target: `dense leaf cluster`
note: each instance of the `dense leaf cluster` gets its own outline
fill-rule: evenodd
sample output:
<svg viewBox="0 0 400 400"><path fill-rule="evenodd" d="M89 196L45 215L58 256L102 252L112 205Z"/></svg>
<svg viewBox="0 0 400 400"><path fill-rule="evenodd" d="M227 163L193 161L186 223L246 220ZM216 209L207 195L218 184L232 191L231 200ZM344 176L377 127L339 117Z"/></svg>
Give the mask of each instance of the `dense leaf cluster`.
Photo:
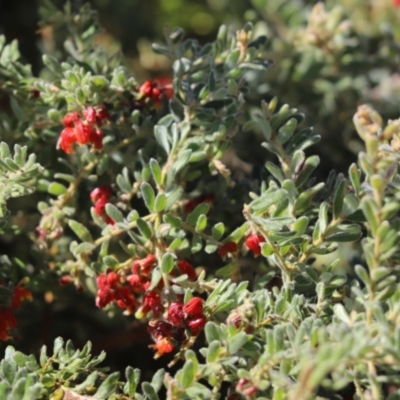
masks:
<svg viewBox="0 0 400 400"><path fill-rule="evenodd" d="M17 265L36 294L46 291L47 276L56 275L62 284L73 284L93 297L108 296L96 304L115 316L119 308L148 324L158 356L175 350L172 364L180 366L175 374L160 369L150 382L140 382L140 371L127 367L123 383L118 373L98 367L106 355L92 356L89 342L82 350L74 350L72 343L57 339L51 356L43 347L38 360L8 347L0 366L0 397L6 399L161 399L284 399L398 398L400 392L399 267L399 164L400 119L384 121L380 114L367 105L353 109L353 123L361 140L357 163L350 164L347 174L331 172L325 181L318 181L319 156L310 153L310 148L322 138L310 128L300 128L304 114L271 96L256 106L249 106L255 97L250 88L261 84L272 62L267 61L267 37L254 35L251 23L236 31L222 26L215 41L203 46L193 39L185 39L182 29L165 30L166 45L154 45L154 50L171 60L173 78L168 96L153 82L139 83L121 58L110 54L95 43L98 26L95 14L85 5L77 15L67 6L62 14L50 4L43 11L43 26L70 30L63 54L43 55L45 69L37 79L20 62L15 44L0 48L0 89L7 94L12 108L5 113L0 133L10 145L0 142L0 212L8 234L17 232L6 207L6 200L38 191L36 225L22 227L33 252L39 252L41 260L30 269L21 261L2 265L2 307L7 304L9 288L18 284ZM324 96L324 106L333 106L334 91L352 86L346 79L331 84L357 56L349 25L337 8L329 11L318 3L290 45L298 54L293 65L281 60L282 70L290 70L296 85L304 84L307 71L318 77L313 83ZM254 178L234 166L237 155L230 149L235 136L242 140L250 135L257 137L266 156L262 176ZM101 119L102 143L97 147L74 141L65 153L56 146L63 128L76 129L65 116L78 116L81 126L101 126L95 111L107 110L107 118ZM352 246L359 249L357 266L343 253ZM251 274L246 273L245 261L250 261Z"/></svg>

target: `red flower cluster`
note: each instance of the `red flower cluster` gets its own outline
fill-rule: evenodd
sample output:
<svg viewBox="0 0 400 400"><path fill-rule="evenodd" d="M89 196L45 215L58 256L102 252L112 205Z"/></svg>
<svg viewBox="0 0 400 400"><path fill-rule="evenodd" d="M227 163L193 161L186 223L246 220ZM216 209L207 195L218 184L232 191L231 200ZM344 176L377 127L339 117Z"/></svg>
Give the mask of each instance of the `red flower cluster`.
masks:
<svg viewBox="0 0 400 400"><path fill-rule="evenodd" d="M99 129L105 120L110 118L108 111L102 106L95 108L91 106L85 109L82 116L77 112L72 112L65 115L63 119L63 123L65 127L61 133L57 146L57 148L61 148L65 153L70 154L73 152L73 145L76 143L80 145L91 144L97 150L101 150L103 146L102 142L103 138L103 132Z"/></svg>
<svg viewBox="0 0 400 400"><path fill-rule="evenodd" d="M400 7L400 0L392 0L392 3L394 7Z"/></svg>
<svg viewBox="0 0 400 400"><path fill-rule="evenodd" d="M173 96L173 87L172 83L171 78L167 77L160 77L152 79L146 81L140 86L139 91L143 98L147 98L151 99L154 105L159 105L163 99L171 99Z"/></svg>
<svg viewBox="0 0 400 400"><path fill-rule="evenodd" d="M238 247L236 243L231 241L229 241L221 246L218 251L219 255L224 258L229 253L233 253L237 251Z"/></svg>
<svg viewBox="0 0 400 400"><path fill-rule="evenodd" d="M184 209L184 213L188 214L194 210L199 204L203 203L207 203L212 204L216 197L212 194L204 194L206 195L202 195L190 200L185 204Z"/></svg>
<svg viewBox="0 0 400 400"><path fill-rule="evenodd" d="M165 321L159 320L151 320L149 324L148 330L156 344L149 346L156 350L155 359L161 356L164 354L172 352L174 349L176 342L185 340L185 334L182 328L176 329L175 330L171 324ZM179 340L183 338L183 340Z"/></svg>
<svg viewBox="0 0 400 400"><path fill-rule="evenodd" d="M105 212L105 207L109 200L112 194L112 190L111 186L107 185L103 185L94 189L90 194L90 197L94 205L95 210L96 214L104 218L108 224L114 225L115 221L108 216Z"/></svg>
<svg viewBox="0 0 400 400"><path fill-rule="evenodd" d="M150 311L156 319L161 316L164 311L161 298L161 291L164 287L164 283L161 279L156 287L149 291L151 280L153 270L157 263L157 259L153 254L149 254L144 258L140 260L135 260L132 264L130 274L119 274L115 271L111 271L101 274L97 278L97 282L98 290L96 299L96 303L98 307L102 308L114 301L121 308L125 309L130 313L136 312L137 319L144 318ZM185 261L178 261L177 266L182 274L187 274L189 279L196 280L196 274L192 265ZM135 296L143 295L141 303Z"/></svg>
<svg viewBox="0 0 400 400"><path fill-rule="evenodd" d="M184 304L181 302L174 302L169 305L166 321L162 320L150 321L149 326L149 330L155 343L156 344L150 346L156 350L156 358L166 353L171 353L178 342L182 342L188 339L186 336L188 332L192 336L197 336L207 321L207 320L203 313L203 300L198 297L193 297L188 303Z"/></svg>
<svg viewBox="0 0 400 400"><path fill-rule="evenodd" d="M133 261L132 269L132 274L125 276L119 274L115 271L108 272L104 274L100 274L97 278L97 282L98 290L96 300L96 305L101 308L114 301L119 307L127 310L130 314L136 311L143 316L152 310L154 315L160 315L164 310L161 303L160 293L155 290L147 292L148 288L150 287L151 275L152 270L156 263L156 259L154 255L150 254L142 260ZM143 294L143 299L141 304L134 294ZM127 281L128 285L125 284Z"/></svg>
<svg viewBox="0 0 400 400"><path fill-rule="evenodd" d="M190 332L192 336L197 336L206 323L206 318L203 313L203 300L198 297L194 297L185 305L180 302L174 302L170 304L168 311L167 320L175 326L182 327L186 327Z"/></svg>
<svg viewBox="0 0 400 400"><path fill-rule="evenodd" d="M177 296L177 301L171 303L165 316L165 309L162 298L162 291L165 283L161 279L157 286L150 289L153 270L157 263L157 258L151 253L144 258L133 262L129 274L123 272L111 271L100 274L97 278L98 289L96 299L96 306L102 308L113 302L130 314L134 313L138 319L145 318L150 312L153 318L149 323L149 330L155 342L153 346L157 351L157 356L171 352L177 343L187 341L187 335L197 336L206 323L206 318L203 313L203 299L194 296L186 305L180 302L182 296ZM190 263L181 260L177 262L177 267L181 273L187 274L190 279L196 279L196 272Z"/></svg>
<svg viewBox="0 0 400 400"><path fill-rule="evenodd" d="M245 242L247 247L253 252L254 256L258 257L261 253L261 243L265 242L265 237L259 234L253 234L249 236L248 236Z"/></svg>
<svg viewBox="0 0 400 400"><path fill-rule="evenodd" d="M13 313L13 309L17 309L24 299L32 300L32 296L31 292L20 285L19 285L14 288L10 307L3 307L0 311L0 340L4 341L9 339L8 331L15 327L17 323L16 319Z"/></svg>
<svg viewBox="0 0 400 400"><path fill-rule="evenodd" d="M116 300L117 305L121 308L127 309L128 313L133 313L135 310L138 303L131 290L129 287L124 285L122 281L122 276L113 271L101 274L97 277L97 282L98 290L96 298L96 305L101 308Z"/></svg>

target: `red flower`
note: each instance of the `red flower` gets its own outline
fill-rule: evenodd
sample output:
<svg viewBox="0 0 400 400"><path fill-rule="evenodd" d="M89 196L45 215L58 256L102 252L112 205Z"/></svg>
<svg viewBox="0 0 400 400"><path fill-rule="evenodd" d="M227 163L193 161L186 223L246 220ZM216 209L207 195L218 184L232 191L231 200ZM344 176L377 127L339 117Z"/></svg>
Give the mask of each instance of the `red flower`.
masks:
<svg viewBox="0 0 400 400"><path fill-rule="evenodd" d="M94 189L90 194L91 199L95 206L95 213L100 216L104 218L107 224L115 225L115 221L111 218L105 214L105 207L108 202L112 194L112 187L108 185L104 185Z"/></svg>
<svg viewBox="0 0 400 400"><path fill-rule="evenodd" d="M197 336L205 325L207 321L206 317L203 315L201 315L197 317L190 320L189 320L187 324L193 336Z"/></svg>
<svg viewBox="0 0 400 400"><path fill-rule="evenodd" d="M172 98L174 94L173 89L172 79L170 77L166 76L162 76L155 78L153 81L157 83L158 86L161 90L163 94L167 99L171 99Z"/></svg>
<svg viewBox="0 0 400 400"><path fill-rule="evenodd" d="M163 338L159 340L153 345L150 345L150 347L156 349L157 351L155 357L156 358L158 358L164 354L172 352L174 350L174 346L170 341L168 338Z"/></svg>
<svg viewBox="0 0 400 400"><path fill-rule="evenodd" d="M400 7L400 0L392 0L392 3L394 7Z"/></svg>
<svg viewBox="0 0 400 400"><path fill-rule="evenodd" d="M148 254L145 258L141 260L141 264L142 268L146 270L147 269L151 268L157 261L157 260L154 254Z"/></svg>
<svg viewBox="0 0 400 400"><path fill-rule="evenodd" d="M218 251L218 252L221 257L225 257L228 253L233 253L237 251L237 244L234 242L230 241L222 245Z"/></svg>
<svg viewBox="0 0 400 400"><path fill-rule="evenodd" d="M106 274L103 273L97 276L97 283L98 289L96 297L96 305L101 308L103 308L111 302L115 300L115 290L119 288L119 276L114 272Z"/></svg>
<svg viewBox="0 0 400 400"><path fill-rule="evenodd" d="M179 260L177 263L178 268L181 273L181 274L185 274L188 275L189 279L192 280L196 280L197 276L195 271L192 265L189 263L183 260Z"/></svg>
<svg viewBox="0 0 400 400"><path fill-rule="evenodd" d="M80 119L79 114L76 112L70 112L65 115L63 119L63 123L65 127L74 127L76 122L78 122Z"/></svg>
<svg viewBox="0 0 400 400"><path fill-rule="evenodd" d="M156 257L152 254L148 254L144 259L140 260L135 260L132 265L132 272L136 274L143 274L148 275L151 271L157 261Z"/></svg>
<svg viewBox="0 0 400 400"><path fill-rule="evenodd" d="M102 198L106 198L107 200L111 197L112 193L112 189L110 185L104 185L94 189L90 194L90 197L93 203L95 203Z"/></svg>
<svg viewBox="0 0 400 400"><path fill-rule="evenodd" d="M103 273L102 273L98 275L96 279L97 283L97 286L101 289L109 288L108 287L107 278L107 275Z"/></svg>
<svg viewBox="0 0 400 400"><path fill-rule="evenodd" d="M92 139L92 143L95 149L98 150L102 150L103 146L103 132L100 130L94 130L93 132Z"/></svg>
<svg viewBox="0 0 400 400"><path fill-rule="evenodd" d="M28 300L32 300L32 295L30 291L19 285L14 288L11 306L12 308L16 308L19 307L23 300L27 299Z"/></svg>
<svg viewBox="0 0 400 400"><path fill-rule="evenodd" d="M75 129L71 127L67 127L61 132L60 137L57 146L57 148L61 148L65 153L70 154L73 152L73 144L77 142L76 134L75 133Z"/></svg>
<svg viewBox="0 0 400 400"><path fill-rule="evenodd" d="M108 216L106 216L106 223L109 225L115 225L116 222L110 217Z"/></svg>
<svg viewBox="0 0 400 400"><path fill-rule="evenodd" d="M134 312L138 303L136 299L133 295L129 287L125 286L121 286L123 287L118 288L115 293L115 300L117 301L117 305L121 308L125 308L130 314Z"/></svg>
<svg viewBox="0 0 400 400"><path fill-rule="evenodd" d="M105 207L108 202L108 199L104 198L102 198L98 200L95 205L95 211L97 215L101 216L103 215L105 211Z"/></svg>
<svg viewBox="0 0 400 400"><path fill-rule="evenodd" d="M140 293L142 290L143 292L143 278L140 276L136 274L132 274L127 277L127 281L128 281L131 287L134 291Z"/></svg>
<svg viewBox="0 0 400 400"><path fill-rule="evenodd" d="M0 309L0 340L4 341L9 339L8 331L13 328L17 325L16 319L12 311L12 309L19 307L22 301L26 299L32 300L32 296L31 292L20 285L16 285L13 290L13 295L11 301L11 306ZM2 283L0 280L0 286Z"/></svg>
<svg viewBox="0 0 400 400"><path fill-rule="evenodd" d="M201 316L203 312L203 301L204 300L199 297L194 297L187 302L183 307L183 311L186 317L194 317Z"/></svg>
<svg viewBox="0 0 400 400"><path fill-rule="evenodd" d="M256 257L260 255L261 253L261 248L260 244L265 242L265 237L259 234L253 234L249 236L248 236L245 242L247 247L253 252Z"/></svg>
<svg viewBox="0 0 400 400"><path fill-rule="evenodd" d="M96 123L96 117L97 117L95 108L91 106L90 106L86 108L83 113L83 117L87 120L86 121L92 124Z"/></svg>
<svg viewBox="0 0 400 400"><path fill-rule="evenodd" d="M9 339L8 331L16 326L17 322L15 317L12 312L10 308L4 308L0 310L0 340L4 341Z"/></svg>
<svg viewBox="0 0 400 400"><path fill-rule="evenodd" d="M96 306L100 308L104 308L105 307L111 302L114 300L114 295L109 292L103 292L99 291L96 297Z"/></svg>
<svg viewBox="0 0 400 400"><path fill-rule="evenodd" d="M117 287L115 286L119 283L120 279L119 275L114 271L110 272L106 275L106 282L108 286L113 287Z"/></svg>
<svg viewBox="0 0 400 400"><path fill-rule="evenodd" d="M161 303L161 299L159 294L153 291L144 294L143 299L143 312L148 313L146 312L153 311L153 313L158 314L163 308Z"/></svg>
<svg viewBox="0 0 400 400"><path fill-rule="evenodd" d="M139 260L135 260L132 264L131 269L133 274L138 274L142 271L140 271L141 267L140 262Z"/></svg>
<svg viewBox="0 0 400 400"><path fill-rule="evenodd" d="M81 121L78 121L75 126L75 132L78 144L85 144L92 143L94 134L94 128L90 125L86 124Z"/></svg>
<svg viewBox="0 0 400 400"><path fill-rule="evenodd" d="M60 277L58 281L61 286L64 286L70 284L72 281L71 277L69 275L65 275L65 276Z"/></svg>
<svg viewBox="0 0 400 400"><path fill-rule="evenodd" d="M149 322L148 330L154 340L158 340L162 338L171 336L172 332L172 326L170 323L163 321L157 321L153 320Z"/></svg>
<svg viewBox="0 0 400 400"><path fill-rule="evenodd" d="M184 320L183 308L183 304L179 302L174 302L169 305L168 311L167 320L171 322L173 325L178 326L182 325Z"/></svg>
<svg viewBox="0 0 400 400"><path fill-rule="evenodd" d="M151 79L144 82L140 87L138 91L145 98L150 98L155 105L159 105L163 99L169 99L173 97L173 87L171 79L167 77L158 77L160 78Z"/></svg>
<svg viewBox="0 0 400 400"><path fill-rule="evenodd" d="M101 126L104 119L110 119L109 113L103 106L99 106L97 110L92 106L88 106L83 113L83 120L78 112L67 113L63 119L64 126L66 127L62 132L57 146L68 154L72 153L73 149L72 146L76 141L79 145L88 144L93 145L94 149L99 150L103 149L103 132L97 128Z"/></svg>
<svg viewBox="0 0 400 400"><path fill-rule="evenodd" d="M97 116L97 124L100 125L101 125L104 120L111 120L110 114L109 113L107 109L103 106L99 106L97 109L96 118Z"/></svg>
<svg viewBox="0 0 400 400"><path fill-rule="evenodd" d="M183 342L187 339L184 327L180 327L174 329L171 336L172 336L173 339L178 342Z"/></svg>
<svg viewBox="0 0 400 400"><path fill-rule="evenodd" d="M128 286L122 286L121 278L114 270L105 274L100 274L97 278L98 291L96 298L96 305L101 308L105 307L107 305L113 301L116 301L117 305L121 308L126 309L129 313L133 313L137 307L138 303L131 290Z"/></svg>

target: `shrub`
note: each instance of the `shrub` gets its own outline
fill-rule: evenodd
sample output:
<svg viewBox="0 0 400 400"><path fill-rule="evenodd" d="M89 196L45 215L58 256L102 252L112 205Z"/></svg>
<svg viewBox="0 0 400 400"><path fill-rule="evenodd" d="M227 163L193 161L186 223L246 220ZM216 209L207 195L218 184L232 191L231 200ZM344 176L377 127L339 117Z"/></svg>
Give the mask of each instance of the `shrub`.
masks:
<svg viewBox="0 0 400 400"><path fill-rule="evenodd" d="M396 399L400 394L399 267L399 163L400 119L386 121L370 106L352 104L354 126L364 147L346 174L332 172L322 182L315 173L321 159L307 150L321 139L310 127L300 127L305 115L271 96L285 75L287 89L300 95L308 76L312 83L304 108L326 107L322 116L315 115L319 123L337 118L334 96L360 95L371 84L357 77L358 86L353 88L352 75L388 64L383 73L393 79L390 63L398 58L394 40L386 43L388 53L371 55L370 65L360 65L364 49L352 47L363 38L337 8L328 11L319 3L312 9L306 28L293 24L290 31L271 41L277 46L279 78L271 82L271 91L261 102L256 89L264 81L275 55L265 36L254 36L251 23L237 31L222 25L215 41L203 46L194 40L184 38L182 29L165 30L165 45L155 44L153 50L171 59L173 78L161 77L138 83L119 54L109 54L95 42L99 27L94 13L86 5L75 15L67 5L62 13L49 4L43 11L43 25L70 32L62 50L43 55L44 69L38 78L20 60L16 44L1 41L0 88L11 107L2 114L0 156L2 236L17 241L23 236L27 249L19 259L4 253L1 271L0 340L8 340L16 331L15 310L24 299L39 298L49 287L57 297L57 285L72 285L90 295L97 306L115 317L120 312L147 325L155 357L174 354L168 368L176 364L178 371L160 369L149 383L140 379L141 371L128 366L124 377L99 366L106 354L92 356L90 342L76 351L71 341L58 338L51 353L43 346L37 358L8 347L0 364L0 397L6 399L159 399L300 399L323 398ZM265 170L259 175L241 170L231 142L250 146L236 152L265 151ZM40 216L35 224L16 222L32 213L31 199L35 200ZM357 262L346 254L352 245L356 250ZM40 254L33 265L26 254ZM290 65L282 58L296 55ZM26 203L15 198L30 195ZM258 142L251 146L250 136Z"/></svg>

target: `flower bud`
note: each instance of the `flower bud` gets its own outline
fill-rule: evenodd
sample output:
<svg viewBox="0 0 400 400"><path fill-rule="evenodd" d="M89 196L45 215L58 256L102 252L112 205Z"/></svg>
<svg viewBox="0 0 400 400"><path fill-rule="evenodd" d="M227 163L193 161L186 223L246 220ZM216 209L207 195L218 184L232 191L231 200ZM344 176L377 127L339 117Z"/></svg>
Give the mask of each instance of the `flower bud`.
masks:
<svg viewBox="0 0 400 400"><path fill-rule="evenodd" d="M60 285L63 286L70 284L72 281L71 277L68 275L67 275L60 277L59 280L58 279Z"/></svg>
<svg viewBox="0 0 400 400"><path fill-rule="evenodd" d="M154 348L157 352L156 353L155 358L158 358L163 355L163 354L172 352L174 348L174 346L168 338L163 338L159 340L157 340L155 344L150 346L150 347Z"/></svg>
<svg viewBox="0 0 400 400"><path fill-rule="evenodd" d="M186 317L192 317L201 316L203 312L203 301L204 300L199 297L194 297L187 302L183 307L183 311Z"/></svg>
<svg viewBox="0 0 400 400"><path fill-rule="evenodd" d="M83 113L83 117L87 120L86 121L93 125L96 121L96 111L94 107L90 106L86 108Z"/></svg>
<svg viewBox="0 0 400 400"><path fill-rule="evenodd" d="M184 317L183 310L183 304L179 302L174 302L172 303L171 303L168 309L168 311L167 320L171 322L174 326L179 326L183 324Z"/></svg>
<svg viewBox="0 0 400 400"><path fill-rule="evenodd" d="M187 324L193 336L197 336L205 325L207 321L206 317L203 315L200 316L195 318L189 321Z"/></svg>
<svg viewBox="0 0 400 400"><path fill-rule="evenodd" d="M261 253L261 248L260 244L264 242L265 242L265 237L259 234L253 234L248 237L247 238L245 242L247 247L251 250L256 257L260 255Z"/></svg>
<svg viewBox="0 0 400 400"><path fill-rule="evenodd" d="M237 244L234 242L230 241L222 245L218 251L218 252L221 257L225 257L228 253L233 253L237 251Z"/></svg>
<svg viewBox="0 0 400 400"><path fill-rule="evenodd" d="M382 128L383 123L382 118L375 110L366 105L362 105L358 107L357 112L354 116L353 119L354 124L359 135L364 142L368 136L380 136Z"/></svg>
<svg viewBox="0 0 400 400"><path fill-rule="evenodd" d="M181 273L182 274L186 274L190 280L196 280L197 276L195 271L192 265L189 263L183 260L179 260L177 263L178 268Z"/></svg>
<svg viewBox="0 0 400 400"><path fill-rule="evenodd" d="M65 115L63 119L63 123L65 127L74 127L76 122L78 122L80 119L79 114L76 112L70 112Z"/></svg>
<svg viewBox="0 0 400 400"><path fill-rule="evenodd" d="M57 148L59 148L65 152L65 153L70 154L73 152L73 144L77 142L77 140L76 136L75 129L71 127L66 127L61 133L57 144Z"/></svg>

